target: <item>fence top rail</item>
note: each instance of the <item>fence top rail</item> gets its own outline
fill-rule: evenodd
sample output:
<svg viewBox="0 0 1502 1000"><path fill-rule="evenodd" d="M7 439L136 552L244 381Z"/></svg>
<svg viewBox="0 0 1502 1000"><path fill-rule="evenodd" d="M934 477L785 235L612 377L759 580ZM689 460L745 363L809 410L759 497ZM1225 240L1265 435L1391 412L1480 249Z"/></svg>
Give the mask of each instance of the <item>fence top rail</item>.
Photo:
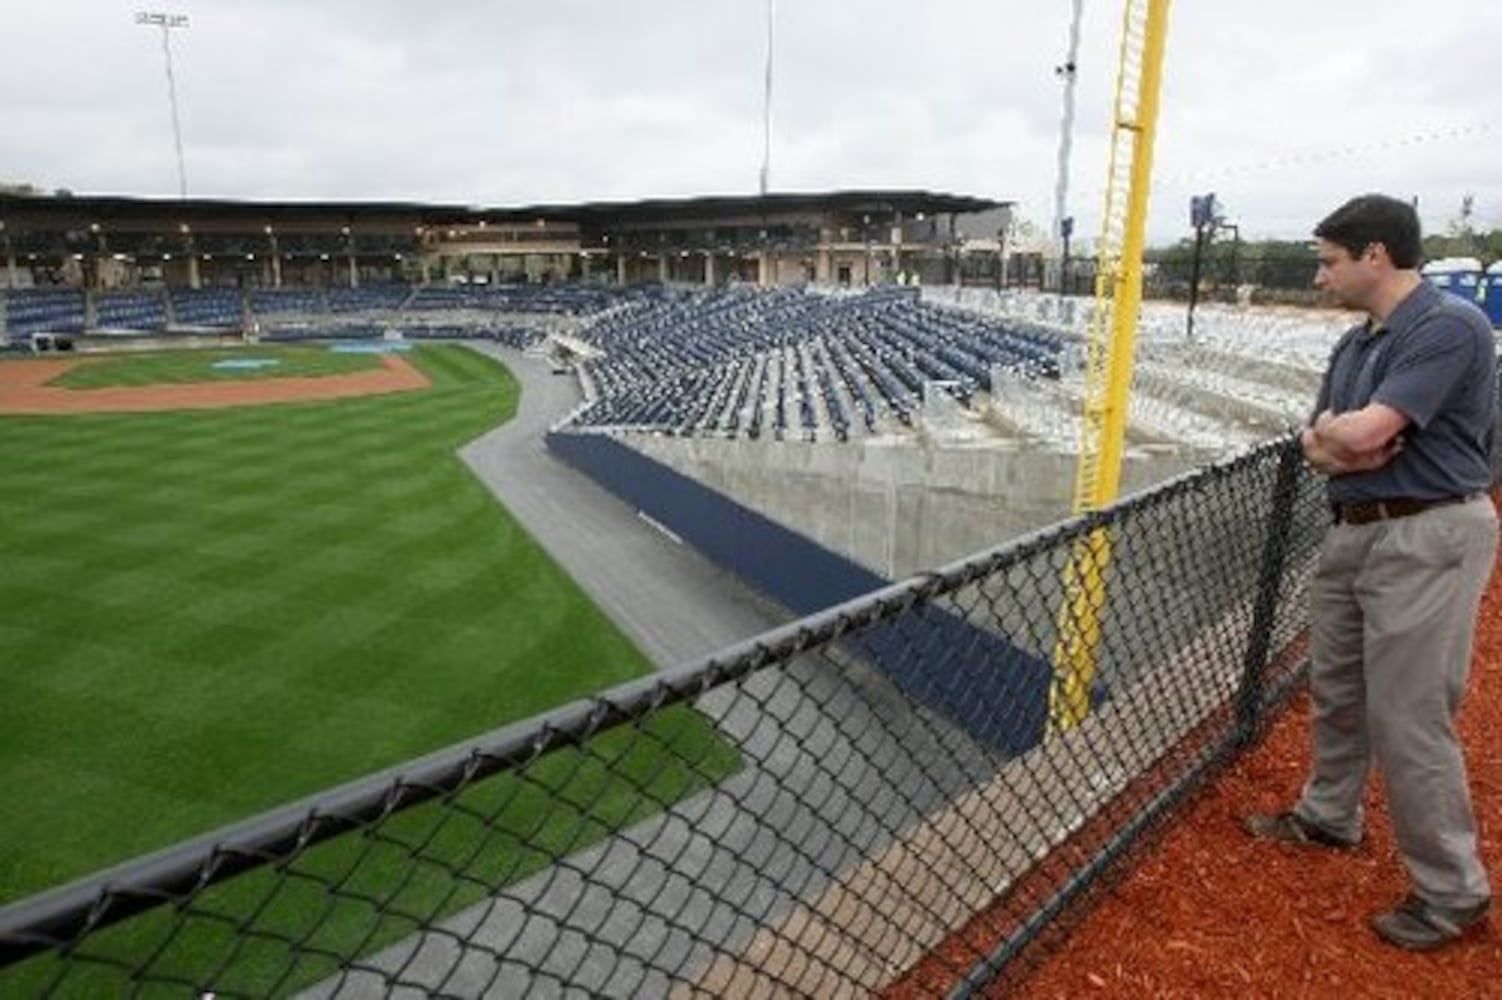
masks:
<svg viewBox="0 0 1502 1000"><path fill-rule="evenodd" d="M459 791L479 779L518 768L556 749L582 744L587 739L836 641L846 634L889 619L1041 553L1056 550L1139 509L1159 505L1214 480L1226 478L1293 443L1287 435L1226 460L1176 476L1104 509L1048 526L938 568L889 585L691 661L376 772L0 907L0 968L53 945L193 893L248 870L283 861L328 838L377 823L393 813Z"/></svg>

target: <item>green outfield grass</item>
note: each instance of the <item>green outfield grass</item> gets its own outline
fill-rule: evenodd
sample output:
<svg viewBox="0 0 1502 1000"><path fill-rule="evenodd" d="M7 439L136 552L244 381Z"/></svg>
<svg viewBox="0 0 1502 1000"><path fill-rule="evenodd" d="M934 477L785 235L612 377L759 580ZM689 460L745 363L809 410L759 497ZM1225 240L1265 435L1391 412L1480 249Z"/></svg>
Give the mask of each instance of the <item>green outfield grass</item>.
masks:
<svg viewBox="0 0 1502 1000"><path fill-rule="evenodd" d="M643 674L651 667L461 464L454 449L514 414L518 385L500 365L459 347L427 347L408 355L433 381L431 390L334 402L156 414L0 418L0 797L0 901L14 899ZM506 837L482 863L487 878L518 878L547 860L537 848L573 849L734 771L739 759L700 715L676 708L644 727L595 741L583 753L543 761L521 795L505 781L485 783L466 794L506 802L494 827L447 826L429 850L471 849L475 836L536 828L534 846ZM447 912L478 896L439 870L399 886L419 912ZM367 914L334 914L320 935L367 948L411 929ZM328 970L307 968L282 981L276 955L245 972L250 992L281 989ZM220 890L243 903L265 889L266 874L241 878ZM362 879L411 864L402 851L375 852ZM308 861L342 871L351 847L336 841ZM201 962L208 932L179 936L184 963ZM443 813L425 806L399 822L419 831ZM154 918L120 931L127 943L154 932ZM596 805L560 809L547 788L571 800ZM287 919L308 919L288 896Z"/></svg>
<svg viewBox="0 0 1502 1000"><path fill-rule="evenodd" d="M373 370L381 366L380 357L372 354L337 353L321 345L278 346L261 345L243 348L163 351L85 357L80 364L50 382L55 387L77 389L297 377L313 377ZM215 368L215 364L222 361L245 361L250 359L263 359L277 363L258 368Z"/></svg>

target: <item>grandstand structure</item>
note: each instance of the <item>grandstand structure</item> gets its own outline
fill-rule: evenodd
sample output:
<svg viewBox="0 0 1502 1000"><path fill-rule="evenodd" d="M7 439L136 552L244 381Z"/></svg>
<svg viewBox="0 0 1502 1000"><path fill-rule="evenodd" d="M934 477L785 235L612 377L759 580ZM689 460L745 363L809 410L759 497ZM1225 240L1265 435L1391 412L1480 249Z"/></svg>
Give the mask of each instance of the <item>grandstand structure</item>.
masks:
<svg viewBox="0 0 1502 1000"><path fill-rule="evenodd" d="M376 202L291 202L0 195L0 288L63 287L90 291L156 285L193 288L359 287L379 283L494 285L504 282L565 282L625 285L644 281L773 285L809 282L853 286L913 281L927 283L997 278L1012 204L990 199L919 191L893 190L699 197L687 199L496 207Z"/></svg>

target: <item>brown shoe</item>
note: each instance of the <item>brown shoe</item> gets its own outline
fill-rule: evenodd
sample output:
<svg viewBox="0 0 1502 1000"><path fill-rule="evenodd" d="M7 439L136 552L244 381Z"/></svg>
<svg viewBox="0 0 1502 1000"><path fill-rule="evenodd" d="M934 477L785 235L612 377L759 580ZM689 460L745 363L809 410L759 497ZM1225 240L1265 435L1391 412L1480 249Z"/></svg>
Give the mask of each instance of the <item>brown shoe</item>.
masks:
<svg viewBox="0 0 1502 1000"><path fill-rule="evenodd" d="M1395 910L1375 916L1372 920L1372 925L1377 934L1387 942L1406 949L1418 951L1434 950L1457 940L1468 930L1486 919L1489 908L1489 899L1467 907L1443 907L1426 901L1414 894L1409 894Z"/></svg>
<svg viewBox="0 0 1502 1000"><path fill-rule="evenodd" d="M1292 811L1269 815L1248 815L1243 820L1243 826L1250 835L1256 838L1304 846L1314 846L1343 849L1354 847L1358 841L1347 840L1302 818Z"/></svg>

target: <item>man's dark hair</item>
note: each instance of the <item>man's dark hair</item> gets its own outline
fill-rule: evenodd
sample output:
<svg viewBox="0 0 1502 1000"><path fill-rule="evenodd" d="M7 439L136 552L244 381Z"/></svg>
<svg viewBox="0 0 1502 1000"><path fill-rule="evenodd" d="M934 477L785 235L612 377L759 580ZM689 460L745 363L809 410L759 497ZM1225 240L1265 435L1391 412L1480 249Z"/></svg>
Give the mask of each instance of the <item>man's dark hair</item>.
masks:
<svg viewBox="0 0 1502 1000"><path fill-rule="evenodd" d="M1370 245L1382 243L1395 267L1402 269L1417 268L1422 252L1421 229L1416 210L1408 203L1382 194L1367 194L1351 199L1322 220L1313 231L1315 236L1345 248L1353 258L1360 256Z"/></svg>

